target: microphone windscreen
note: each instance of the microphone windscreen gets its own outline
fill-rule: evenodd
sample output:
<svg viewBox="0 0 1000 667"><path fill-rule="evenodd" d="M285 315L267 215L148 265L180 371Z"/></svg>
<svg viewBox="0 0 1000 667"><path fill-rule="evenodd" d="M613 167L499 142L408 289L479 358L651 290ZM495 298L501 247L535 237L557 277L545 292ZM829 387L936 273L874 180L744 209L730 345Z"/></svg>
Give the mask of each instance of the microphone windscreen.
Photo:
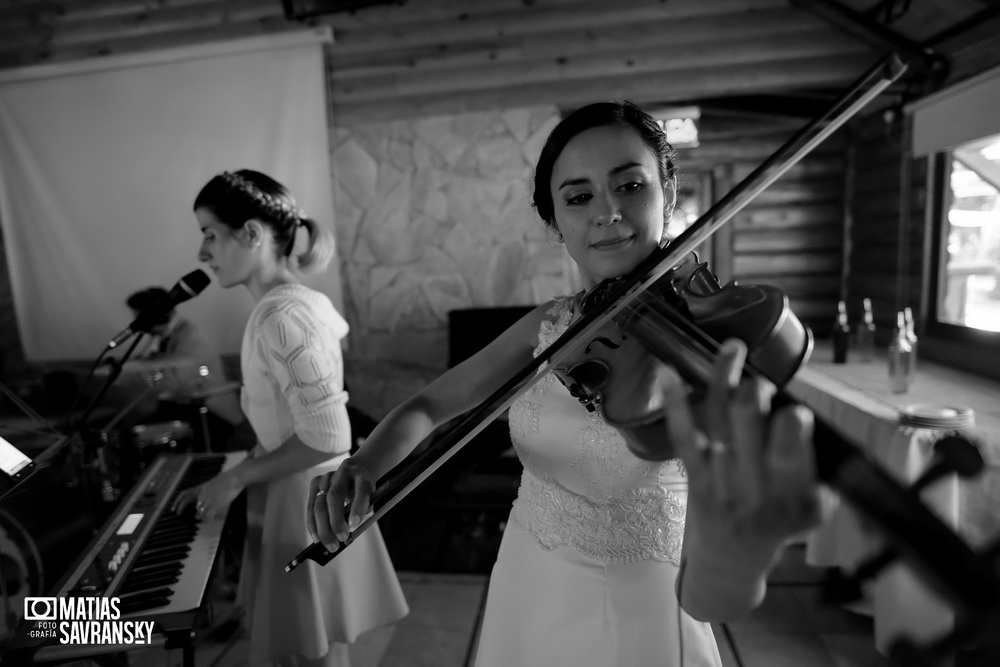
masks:
<svg viewBox="0 0 1000 667"><path fill-rule="evenodd" d="M175 305L194 297L202 292L210 283L210 279L206 273L200 269L191 272L182 277L175 286L169 293L169 298L172 304Z"/></svg>
<svg viewBox="0 0 1000 667"><path fill-rule="evenodd" d="M190 290L196 295L202 292L210 283L210 277L202 270L198 269L186 274L182 279Z"/></svg>

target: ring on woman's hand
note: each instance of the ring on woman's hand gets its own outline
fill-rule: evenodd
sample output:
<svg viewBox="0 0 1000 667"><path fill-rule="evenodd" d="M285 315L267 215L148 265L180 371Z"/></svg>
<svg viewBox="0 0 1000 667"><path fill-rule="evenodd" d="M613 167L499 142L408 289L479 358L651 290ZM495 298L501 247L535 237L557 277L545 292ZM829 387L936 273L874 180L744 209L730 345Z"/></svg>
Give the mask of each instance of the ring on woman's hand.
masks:
<svg viewBox="0 0 1000 667"><path fill-rule="evenodd" d="M726 444L719 440L713 438L711 439L702 433L698 433L695 442L695 448L701 452L709 452L717 454L725 453L728 450Z"/></svg>
<svg viewBox="0 0 1000 667"><path fill-rule="evenodd" d="M319 489L315 495L318 497L322 496L328 493L328 489Z"/></svg>

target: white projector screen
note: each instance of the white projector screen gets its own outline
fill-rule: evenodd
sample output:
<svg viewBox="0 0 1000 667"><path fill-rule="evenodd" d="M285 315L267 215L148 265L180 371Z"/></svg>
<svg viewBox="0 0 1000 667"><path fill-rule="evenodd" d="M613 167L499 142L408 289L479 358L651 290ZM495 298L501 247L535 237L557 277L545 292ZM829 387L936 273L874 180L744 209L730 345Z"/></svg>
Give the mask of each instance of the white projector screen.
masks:
<svg viewBox="0 0 1000 667"><path fill-rule="evenodd" d="M94 359L114 335L132 320L124 301L133 291L157 284L168 289L181 277L199 266L197 255L201 237L191 209L195 195L209 179L220 171L250 168L268 173L292 189L301 208L322 224L334 224L322 44L332 39L328 28L115 58L29 68L0 73L0 213L18 323L27 360ZM178 309L211 336L221 353L238 353L243 327L253 303L245 289L224 290L214 282L200 295ZM337 257L324 274L306 277L305 282L329 295L342 310Z"/></svg>

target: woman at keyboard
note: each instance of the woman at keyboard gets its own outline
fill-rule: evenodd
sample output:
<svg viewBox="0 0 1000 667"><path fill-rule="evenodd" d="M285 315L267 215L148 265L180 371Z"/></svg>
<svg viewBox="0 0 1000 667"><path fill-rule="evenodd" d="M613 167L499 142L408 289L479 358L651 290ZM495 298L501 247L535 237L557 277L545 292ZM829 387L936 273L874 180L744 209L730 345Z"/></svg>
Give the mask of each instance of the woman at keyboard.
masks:
<svg viewBox="0 0 1000 667"><path fill-rule="evenodd" d="M332 233L301 212L287 189L267 175L249 170L222 173L209 181L195 199L194 210L203 238L199 254L224 288L244 285L256 303L245 329L241 351L242 407L257 436L257 444L248 460L178 498L177 510L194 503L199 513L210 517L223 511L245 488L248 494L248 527L238 598L244 609L251 664L348 666L347 644L367 629L398 621L409 611L379 531L368 531L348 556L323 568L312 563L289 574L282 569L287 557L311 541L303 511L312 477L337 468L350 452L351 436L339 341L349 328L326 296L299 283L295 271L323 270L332 255Z"/></svg>

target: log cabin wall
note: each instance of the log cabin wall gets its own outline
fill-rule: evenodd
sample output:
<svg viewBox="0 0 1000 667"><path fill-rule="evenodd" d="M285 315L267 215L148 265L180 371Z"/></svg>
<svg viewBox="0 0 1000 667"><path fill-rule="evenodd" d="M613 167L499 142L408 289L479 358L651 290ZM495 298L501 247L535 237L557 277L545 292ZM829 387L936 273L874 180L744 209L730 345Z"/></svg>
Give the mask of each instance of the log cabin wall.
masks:
<svg viewBox="0 0 1000 667"><path fill-rule="evenodd" d="M354 330L345 356L352 396L377 417L445 367L447 309L532 302L575 287L574 275L527 205L528 181L537 148L563 109L598 99L625 96L645 105L730 95L806 90L828 93L844 88L876 60L880 52L784 0L446 0L415 0L324 16L310 22L333 28L334 43L327 47L334 194L347 314ZM713 267L723 278L774 284L788 291L796 312L822 336L827 330L842 283L846 141L835 135L743 212L718 238ZM279 0L59 0L0 4L0 68L67 61L300 29L302 25L284 18ZM707 175L713 198L727 191L804 123L703 111L701 146L682 152L682 170ZM36 370L21 357L5 264L0 274L0 343L5 375L28 376ZM977 58L996 61L995 51L977 51Z"/></svg>
<svg viewBox="0 0 1000 667"><path fill-rule="evenodd" d="M716 235L715 261L720 280L773 285L787 294L794 313L820 337L825 337L830 330L841 288L844 251L845 145L842 132L836 132L755 199ZM715 177L716 200L745 178L809 120L729 114L723 117L709 112L702 118L700 147L684 152L682 169L709 169Z"/></svg>
<svg viewBox="0 0 1000 667"><path fill-rule="evenodd" d="M904 118L890 111L886 114L871 115L852 124L851 133L850 167L853 184L849 219L848 308L852 325L860 319L862 312L862 298L871 298L877 328L876 337L879 344L887 346L899 310L910 306L917 321L921 318L921 295L925 278L926 194L926 159L909 160L905 148Z"/></svg>

